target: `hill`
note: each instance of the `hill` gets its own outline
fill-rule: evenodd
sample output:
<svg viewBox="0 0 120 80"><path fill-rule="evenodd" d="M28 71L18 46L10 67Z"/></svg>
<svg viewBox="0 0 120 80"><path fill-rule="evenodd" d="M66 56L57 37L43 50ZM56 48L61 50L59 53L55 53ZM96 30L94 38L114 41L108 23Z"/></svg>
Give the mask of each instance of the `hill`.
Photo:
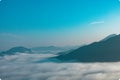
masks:
<svg viewBox="0 0 120 80"><path fill-rule="evenodd" d="M2 52L1 51L0 56L7 55L12 55L18 53L31 53L32 52L31 49L30 49L23 47L14 47L12 48L7 51Z"/></svg>
<svg viewBox="0 0 120 80"><path fill-rule="evenodd" d="M120 35L116 35L116 36L111 37L106 40L103 40L99 42L95 42L91 44L81 47L67 54L60 55L56 57L58 59L65 62L69 61L82 62L111 62L120 61Z"/></svg>

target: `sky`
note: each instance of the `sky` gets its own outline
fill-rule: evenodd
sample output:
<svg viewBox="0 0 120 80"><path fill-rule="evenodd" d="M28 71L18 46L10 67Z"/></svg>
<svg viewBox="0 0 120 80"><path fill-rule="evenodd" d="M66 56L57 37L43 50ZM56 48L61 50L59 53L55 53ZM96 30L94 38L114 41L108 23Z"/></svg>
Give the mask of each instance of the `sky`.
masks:
<svg viewBox="0 0 120 80"><path fill-rule="evenodd" d="M28 47L43 46L55 45L56 46L66 46L81 45L90 43L96 41L98 41L110 34L119 34L120 30L120 1L118 0L0 0L0 50L3 50L8 49L15 46L24 46Z"/></svg>

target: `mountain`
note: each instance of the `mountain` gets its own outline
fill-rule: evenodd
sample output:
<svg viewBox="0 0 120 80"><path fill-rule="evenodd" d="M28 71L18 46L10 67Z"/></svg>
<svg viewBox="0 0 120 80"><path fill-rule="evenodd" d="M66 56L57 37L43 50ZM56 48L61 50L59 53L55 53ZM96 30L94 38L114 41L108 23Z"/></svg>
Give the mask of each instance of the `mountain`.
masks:
<svg viewBox="0 0 120 80"><path fill-rule="evenodd" d="M56 57L54 57L62 61L66 62L70 61L81 62L113 62L120 61L120 35L116 35L116 36L111 37L105 40L103 40L99 42L95 42L91 44L81 47L67 54L60 55Z"/></svg>
<svg viewBox="0 0 120 80"><path fill-rule="evenodd" d="M47 46L43 47L35 47L31 49L36 50L42 50L40 51L49 50L63 50L63 48L54 46Z"/></svg>
<svg viewBox="0 0 120 80"><path fill-rule="evenodd" d="M31 48L33 52L38 53L50 53L55 54L53 53L63 52L69 50L73 49L71 48L76 48L76 45L75 47L71 46L73 47L63 47L51 46L42 46L44 47L40 46L42 47L37 47Z"/></svg>
<svg viewBox="0 0 120 80"><path fill-rule="evenodd" d="M12 55L16 53L31 53L32 52L31 49L30 49L23 47L14 47L8 50L9 51L2 52L0 53L1 57L3 55Z"/></svg>
<svg viewBox="0 0 120 80"><path fill-rule="evenodd" d="M112 34L108 36L101 40L102 41L108 40L108 39L118 35L115 34Z"/></svg>

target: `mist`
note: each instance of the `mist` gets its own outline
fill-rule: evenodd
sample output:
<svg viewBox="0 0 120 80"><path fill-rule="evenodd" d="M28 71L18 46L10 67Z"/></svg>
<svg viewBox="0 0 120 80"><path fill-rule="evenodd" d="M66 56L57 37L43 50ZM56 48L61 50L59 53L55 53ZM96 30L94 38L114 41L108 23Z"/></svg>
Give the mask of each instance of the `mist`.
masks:
<svg viewBox="0 0 120 80"><path fill-rule="evenodd" d="M0 78L3 80L118 80L120 77L120 62L102 63L61 63L50 61L49 62L47 61L42 63L42 61L48 58L57 55L49 54L33 54L19 53L19 54L8 56L10 55L3 56L5 57L0 57Z"/></svg>

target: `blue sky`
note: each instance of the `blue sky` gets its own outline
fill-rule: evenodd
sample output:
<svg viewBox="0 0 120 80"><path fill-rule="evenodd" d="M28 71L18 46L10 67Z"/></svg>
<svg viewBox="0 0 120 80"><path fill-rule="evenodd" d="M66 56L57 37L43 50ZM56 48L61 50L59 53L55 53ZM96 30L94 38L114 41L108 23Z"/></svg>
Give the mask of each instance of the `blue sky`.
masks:
<svg viewBox="0 0 120 80"><path fill-rule="evenodd" d="M20 45L29 47L38 46L56 45L59 46L76 45L80 45L88 43L99 40L106 36L110 34L116 33L119 34L120 28L120 1L118 0L1 0L0 3L0 49L6 49L15 46L20 46Z"/></svg>

